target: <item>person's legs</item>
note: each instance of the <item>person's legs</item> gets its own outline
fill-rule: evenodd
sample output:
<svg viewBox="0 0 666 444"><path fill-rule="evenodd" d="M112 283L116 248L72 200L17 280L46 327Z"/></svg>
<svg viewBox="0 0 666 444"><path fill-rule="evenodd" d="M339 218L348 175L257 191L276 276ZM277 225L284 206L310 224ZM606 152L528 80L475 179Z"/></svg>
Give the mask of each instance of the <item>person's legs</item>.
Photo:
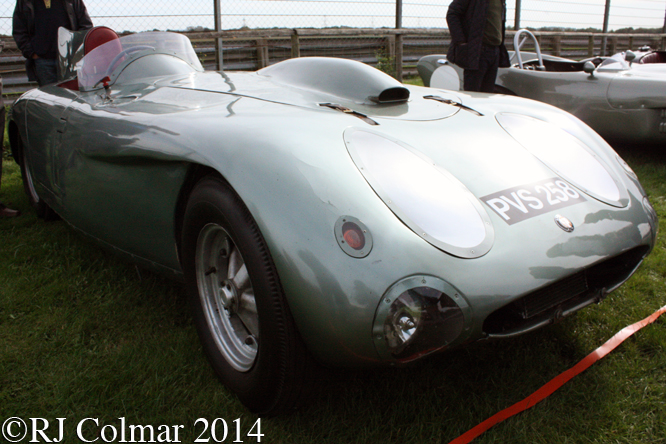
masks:
<svg viewBox="0 0 666 444"><path fill-rule="evenodd" d="M494 88L499 65L499 48L483 45L479 61L479 69L474 70L464 69L464 90L469 91L486 92L490 93L494 92Z"/></svg>
<svg viewBox="0 0 666 444"><path fill-rule="evenodd" d="M489 93L493 93L494 91L499 65L499 47L483 47L488 48L487 57L485 57L485 70L483 78L481 82L481 87L480 91Z"/></svg>
<svg viewBox="0 0 666 444"><path fill-rule="evenodd" d="M5 110L4 105L0 99L0 131L2 131L0 139L0 183L1 185L2 169L2 159L4 139L5 119ZM0 217L15 217L21 214L19 211L14 210L7 208L0 200ZM1 94L1 87L0 89L0 96Z"/></svg>
<svg viewBox="0 0 666 444"><path fill-rule="evenodd" d="M38 82L39 86L42 86L55 83L57 82L57 63L55 59L48 59L38 58L34 60L35 64L35 69Z"/></svg>
<svg viewBox="0 0 666 444"><path fill-rule="evenodd" d="M480 91L484 72L480 69L473 70L469 69L464 69L464 75L463 82L465 91Z"/></svg>
<svg viewBox="0 0 666 444"><path fill-rule="evenodd" d="M0 86L0 183L1 185L2 171L2 162L3 152L4 140L5 118L5 109L4 104L1 97L2 91Z"/></svg>

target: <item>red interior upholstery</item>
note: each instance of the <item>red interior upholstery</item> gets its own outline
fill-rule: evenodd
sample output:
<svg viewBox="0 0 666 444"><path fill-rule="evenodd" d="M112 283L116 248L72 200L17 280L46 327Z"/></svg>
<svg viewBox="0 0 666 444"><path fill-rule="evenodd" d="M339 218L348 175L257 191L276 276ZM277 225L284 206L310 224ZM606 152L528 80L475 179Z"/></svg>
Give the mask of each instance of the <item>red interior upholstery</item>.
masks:
<svg viewBox="0 0 666 444"><path fill-rule="evenodd" d="M84 54L87 54L94 49L101 45L110 41L119 39L117 33L110 28L103 26L97 26L99 27L94 27L89 30L84 40Z"/></svg>
<svg viewBox="0 0 666 444"><path fill-rule="evenodd" d="M59 83L58 85L59 87L69 89L74 91L78 91L79 90L78 83L78 78L74 78L67 81Z"/></svg>
<svg viewBox="0 0 666 444"><path fill-rule="evenodd" d="M86 35L84 42L84 61L82 71L79 75L84 75L86 78L85 82L94 83L102 79L109 68L109 64L123 49L122 44L117 34L111 29L107 27L102 26L91 29Z"/></svg>
<svg viewBox="0 0 666 444"><path fill-rule="evenodd" d="M103 26L98 26L90 29L86 34L83 45L84 47L84 55L88 55L92 50L110 41L119 40L117 33L110 28ZM98 65L100 70L106 69L108 62L106 59L113 51L104 51L108 54L100 55L100 57L91 56L89 60L89 64ZM74 78L59 84L58 86L72 90L77 91L79 90L78 78ZM120 52L122 49L120 42L118 42L116 52Z"/></svg>
<svg viewBox="0 0 666 444"><path fill-rule="evenodd" d="M659 63L666 63L666 52L658 51L660 52L653 52L641 58L639 62L640 64Z"/></svg>

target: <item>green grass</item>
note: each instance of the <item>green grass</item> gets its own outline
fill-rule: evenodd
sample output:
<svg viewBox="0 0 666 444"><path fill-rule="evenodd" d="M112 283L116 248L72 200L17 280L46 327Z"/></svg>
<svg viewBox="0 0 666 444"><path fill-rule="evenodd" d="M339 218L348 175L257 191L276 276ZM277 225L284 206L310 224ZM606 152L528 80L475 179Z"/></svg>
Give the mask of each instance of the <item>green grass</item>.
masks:
<svg viewBox="0 0 666 444"><path fill-rule="evenodd" d="M0 423L10 417L66 418L64 443L76 443L76 423L86 418L99 418L100 427L86 423L87 440L105 424L119 426L119 417L134 425L184 425L179 442L192 442L203 430L202 424L194 425L197 418L226 418L232 432L225 442L235 441L234 419L241 418L243 443L257 441L244 435L257 420L216 379L202 353L180 286L127 264L93 245L63 222L45 223L36 219L23 194L18 165L6 159L0 200L24 212L20 218L0 220ZM483 343L445 353L409 368L362 371L331 371L314 401L302 410L277 418L261 420L262 443L404 443L447 442L502 409L517 402L577 362L625 326L645 317L666 303L666 150L627 148L619 152L637 172L661 218L660 243L635 276L600 305L591 307L563 322L519 338L492 343ZM491 429L475 443L666 443L666 317L647 327L539 405Z"/></svg>
<svg viewBox="0 0 666 444"><path fill-rule="evenodd" d="M416 77L406 77L403 79L403 83L413 85L420 86L424 86L422 79L418 76L414 76Z"/></svg>

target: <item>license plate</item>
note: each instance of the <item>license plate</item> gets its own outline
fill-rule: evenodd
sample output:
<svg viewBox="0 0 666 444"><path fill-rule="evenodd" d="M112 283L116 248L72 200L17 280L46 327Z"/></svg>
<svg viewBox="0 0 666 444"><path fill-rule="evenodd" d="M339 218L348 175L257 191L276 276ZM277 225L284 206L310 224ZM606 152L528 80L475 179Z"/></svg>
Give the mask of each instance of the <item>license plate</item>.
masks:
<svg viewBox="0 0 666 444"><path fill-rule="evenodd" d="M549 179L504 190L483 197L480 199L506 222L510 225L559 209L587 201L583 195L559 177L554 177Z"/></svg>

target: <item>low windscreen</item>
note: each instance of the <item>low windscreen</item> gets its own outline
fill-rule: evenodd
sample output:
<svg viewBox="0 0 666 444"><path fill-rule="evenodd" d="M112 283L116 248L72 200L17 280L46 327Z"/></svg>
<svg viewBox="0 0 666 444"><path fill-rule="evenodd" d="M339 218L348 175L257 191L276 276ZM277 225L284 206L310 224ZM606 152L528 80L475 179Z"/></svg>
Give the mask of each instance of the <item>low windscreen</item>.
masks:
<svg viewBox="0 0 666 444"><path fill-rule="evenodd" d="M629 69L629 65L625 60L623 54L616 54L611 57L604 59L602 63L599 65L598 69L602 71L618 71L625 70Z"/></svg>
<svg viewBox="0 0 666 444"><path fill-rule="evenodd" d="M150 53L172 55L184 61L195 69L203 71L201 64L188 38L180 34L165 32L147 32L134 34L115 39L101 45L85 55L76 68L79 81L79 89L84 90L90 90L101 86L101 80L108 76L112 79L119 74L116 70L124 65L127 59L142 57Z"/></svg>

